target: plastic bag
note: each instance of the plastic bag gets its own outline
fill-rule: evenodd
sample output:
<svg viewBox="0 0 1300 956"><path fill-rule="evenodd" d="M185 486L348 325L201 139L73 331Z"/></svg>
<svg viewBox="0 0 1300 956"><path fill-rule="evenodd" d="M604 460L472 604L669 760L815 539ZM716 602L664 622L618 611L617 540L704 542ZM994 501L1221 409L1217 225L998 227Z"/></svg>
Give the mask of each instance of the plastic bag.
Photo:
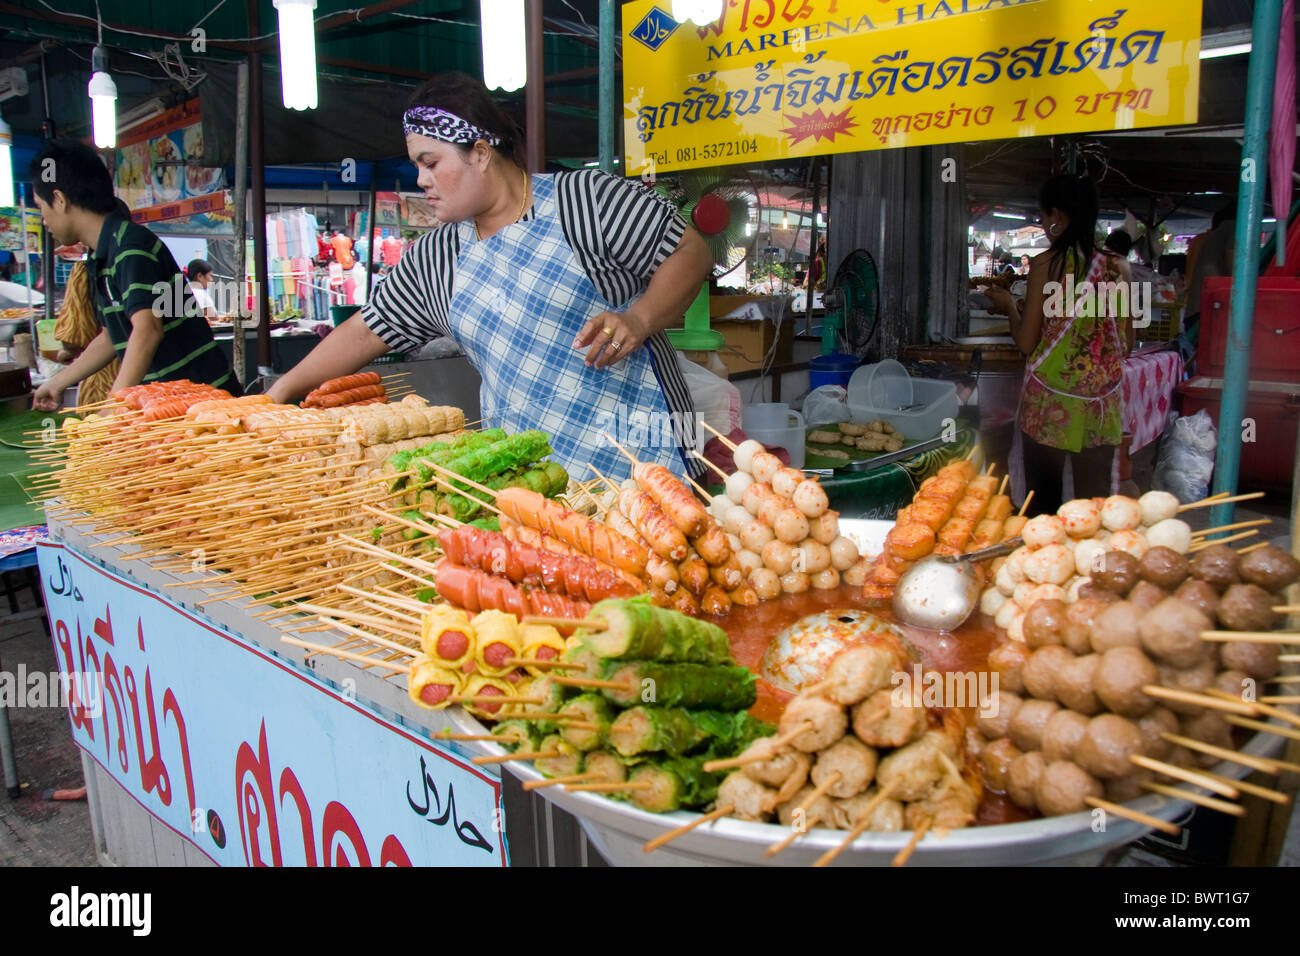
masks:
<svg viewBox="0 0 1300 956"><path fill-rule="evenodd" d="M710 426L724 435L741 426L741 398L739 390L728 381L685 357L679 352L677 356L678 365L694 403L696 414Z"/></svg>
<svg viewBox="0 0 1300 956"><path fill-rule="evenodd" d="M1217 432L1207 411L1202 409L1194 415L1178 418L1164 431L1153 479L1153 487L1173 494L1185 505L1203 499L1208 493L1210 480L1213 472L1217 442Z"/></svg>
<svg viewBox="0 0 1300 956"><path fill-rule="evenodd" d="M823 385L810 392L804 399L802 412L805 420L810 426L841 423L850 419L850 414L847 404L847 390L841 385Z"/></svg>

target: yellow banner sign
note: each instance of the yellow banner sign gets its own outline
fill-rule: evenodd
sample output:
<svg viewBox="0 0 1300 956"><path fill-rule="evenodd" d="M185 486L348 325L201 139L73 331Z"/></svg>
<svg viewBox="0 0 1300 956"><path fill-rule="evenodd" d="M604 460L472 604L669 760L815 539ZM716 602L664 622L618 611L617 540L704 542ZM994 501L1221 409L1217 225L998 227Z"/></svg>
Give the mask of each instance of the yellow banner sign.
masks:
<svg viewBox="0 0 1300 956"><path fill-rule="evenodd" d="M1131 0L1126 9L1115 0L874 0L727 0L720 20L703 27L673 20L670 0L636 0L623 6L626 172L631 174L883 148L1194 123L1197 119L1201 9L1199 0L1171 3Z"/></svg>

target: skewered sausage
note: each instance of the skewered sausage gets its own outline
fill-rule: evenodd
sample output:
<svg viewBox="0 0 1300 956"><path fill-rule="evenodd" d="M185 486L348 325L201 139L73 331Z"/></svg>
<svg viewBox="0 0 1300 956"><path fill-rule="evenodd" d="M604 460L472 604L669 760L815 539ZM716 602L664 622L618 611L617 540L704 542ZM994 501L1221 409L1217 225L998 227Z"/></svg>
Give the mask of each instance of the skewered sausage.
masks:
<svg viewBox="0 0 1300 956"><path fill-rule="evenodd" d="M1047 816L1064 815L1088 810L1087 797L1100 798L1104 791L1102 783L1075 763L1068 761L1057 761L1047 764L1037 778L1034 788L1034 802L1040 812Z"/></svg>
<svg viewBox="0 0 1300 956"><path fill-rule="evenodd" d="M641 462L634 467L634 477L638 485L651 496L663 511L682 533L688 535L698 535L704 530L708 516L704 507L687 487L666 468L660 465Z"/></svg>
<svg viewBox="0 0 1300 956"><path fill-rule="evenodd" d="M438 540L450 562L504 576L514 583L540 587L591 603L607 598L632 596L638 591L612 568L589 558L566 555L510 541L505 535L468 526L439 531Z"/></svg>
<svg viewBox="0 0 1300 956"><path fill-rule="evenodd" d="M706 514L703 533L693 538L691 542L701 557L710 565L721 565L726 563L731 556L731 549L726 537L726 533L712 516Z"/></svg>
<svg viewBox="0 0 1300 956"><path fill-rule="evenodd" d="M1093 680L1093 687L1098 698L1110 710L1123 716L1138 717L1150 711L1155 705L1155 701L1142 690L1144 686L1157 683L1159 679L1157 667L1140 648L1129 646L1116 646L1102 653Z"/></svg>
<svg viewBox="0 0 1300 956"><path fill-rule="evenodd" d="M618 509L629 518L649 547L666 560L680 562L686 557L688 546L685 536L668 518L662 510L648 494L640 490L625 489L620 493Z"/></svg>
<svg viewBox="0 0 1300 956"><path fill-rule="evenodd" d="M643 575L646 566L647 552L641 545L608 527L567 509L535 492L524 488L513 487L502 490L497 497L497 506L505 516L523 525L548 533L583 553L636 576Z"/></svg>
<svg viewBox="0 0 1300 956"><path fill-rule="evenodd" d="M682 587L698 597L711 585L711 579L707 563L701 558L693 555L678 566L678 572Z"/></svg>

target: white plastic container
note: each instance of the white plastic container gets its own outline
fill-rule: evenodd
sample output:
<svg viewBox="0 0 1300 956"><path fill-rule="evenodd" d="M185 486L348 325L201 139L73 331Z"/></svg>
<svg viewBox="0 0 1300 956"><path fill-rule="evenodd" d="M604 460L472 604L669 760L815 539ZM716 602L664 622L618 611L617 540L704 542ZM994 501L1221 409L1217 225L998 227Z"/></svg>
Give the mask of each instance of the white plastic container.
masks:
<svg viewBox="0 0 1300 956"><path fill-rule="evenodd" d="M899 395L898 386L891 386L887 391L886 404L876 405L861 401L862 395L860 389L856 395L851 381L849 390L848 405L853 422L866 422L877 419L889 422L909 440L924 440L936 436L944 426L946 419L956 419L959 409L955 383L938 380L910 378L911 400L908 406L903 406L891 400Z"/></svg>
<svg viewBox="0 0 1300 956"><path fill-rule="evenodd" d="M779 446L785 448L790 455L791 467L798 469L803 467L805 458L806 425L801 412L784 407L783 417L781 410L773 407L784 403L766 403L755 406L746 406L742 413L742 426L747 436L767 446Z"/></svg>

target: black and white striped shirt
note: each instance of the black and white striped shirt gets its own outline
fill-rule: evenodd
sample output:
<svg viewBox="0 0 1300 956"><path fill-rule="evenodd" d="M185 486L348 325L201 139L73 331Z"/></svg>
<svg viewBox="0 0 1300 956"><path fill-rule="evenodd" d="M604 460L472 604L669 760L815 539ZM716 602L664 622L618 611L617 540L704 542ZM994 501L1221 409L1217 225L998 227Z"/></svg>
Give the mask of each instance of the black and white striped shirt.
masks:
<svg viewBox="0 0 1300 956"><path fill-rule="evenodd" d="M564 234L577 262L612 311L622 311L645 290L654 273L679 245L687 225L670 204L637 182L620 179L593 168L554 174L556 206ZM445 224L420 237L405 252L394 269L379 283L362 311L363 321L392 349L406 351L417 349L437 337L453 335L448 319L460 246L457 224ZM694 403L678 367L673 347L662 331L648 340L669 409L685 422L693 420ZM535 217L531 206L522 218L525 222Z"/></svg>

